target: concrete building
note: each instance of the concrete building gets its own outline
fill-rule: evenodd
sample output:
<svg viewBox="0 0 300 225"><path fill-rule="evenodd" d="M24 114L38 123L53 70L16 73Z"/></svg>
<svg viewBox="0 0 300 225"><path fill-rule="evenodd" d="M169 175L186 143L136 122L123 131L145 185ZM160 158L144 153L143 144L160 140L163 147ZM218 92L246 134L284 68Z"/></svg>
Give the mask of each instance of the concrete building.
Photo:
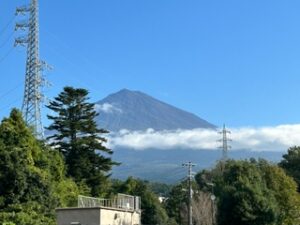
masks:
<svg viewBox="0 0 300 225"><path fill-rule="evenodd" d="M141 216L140 199L139 197L121 194L118 194L117 198L111 199L103 199L93 198L82 196L78 196L78 207L70 208L64 208L56 209L57 223L59 225L141 225Z"/></svg>

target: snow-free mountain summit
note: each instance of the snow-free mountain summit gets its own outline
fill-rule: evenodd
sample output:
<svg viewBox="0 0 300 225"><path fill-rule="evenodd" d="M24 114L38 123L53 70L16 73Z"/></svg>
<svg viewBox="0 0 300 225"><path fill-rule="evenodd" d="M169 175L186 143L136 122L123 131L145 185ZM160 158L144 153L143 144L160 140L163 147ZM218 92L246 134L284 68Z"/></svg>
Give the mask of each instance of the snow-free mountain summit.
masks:
<svg viewBox="0 0 300 225"><path fill-rule="evenodd" d="M100 114L97 120L99 127L107 129L109 131L118 131L123 129L132 130L145 130L151 128L155 130L169 130L184 129L207 128L213 129L217 127L193 114L180 109L158 100L146 94L139 91L132 91L127 89L123 89L118 92L110 95L100 101L96 102L95 108Z"/></svg>

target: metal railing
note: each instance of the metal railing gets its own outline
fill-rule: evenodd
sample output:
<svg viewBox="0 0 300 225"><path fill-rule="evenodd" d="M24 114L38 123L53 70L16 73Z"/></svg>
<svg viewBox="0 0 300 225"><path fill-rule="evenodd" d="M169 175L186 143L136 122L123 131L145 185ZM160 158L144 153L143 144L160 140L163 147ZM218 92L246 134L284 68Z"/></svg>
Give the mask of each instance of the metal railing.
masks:
<svg viewBox="0 0 300 225"><path fill-rule="evenodd" d="M126 210L135 211L140 211L141 209L141 205L140 197L122 194L118 194L117 197L116 197L112 199L96 198L79 195L78 198L78 207L81 208L102 207L113 208Z"/></svg>

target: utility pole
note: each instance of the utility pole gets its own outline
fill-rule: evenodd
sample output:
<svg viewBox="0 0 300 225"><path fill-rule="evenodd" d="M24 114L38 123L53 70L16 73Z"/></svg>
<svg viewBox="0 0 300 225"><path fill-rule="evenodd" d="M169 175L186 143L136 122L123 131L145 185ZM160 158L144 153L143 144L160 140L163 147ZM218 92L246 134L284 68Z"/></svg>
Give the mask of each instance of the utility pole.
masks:
<svg viewBox="0 0 300 225"><path fill-rule="evenodd" d="M214 188L215 184L213 183L207 183L207 185L211 186L211 197L210 195L211 203L211 211L212 209L211 215L211 219L212 225L216 224L215 223L215 216L214 203L216 199L216 196L214 194Z"/></svg>
<svg viewBox="0 0 300 225"><path fill-rule="evenodd" d="M27 125L33 127L36 138L42 139L44 136L43 128L41 118L41 104L43 100L42 88L45 84L45 80L41 74L44 68L47 67L46 63L40 60L39 55L39 21L38 4L38 0L31 0L30 6L23 6L16 9L16 15L21 15L27 17L25 22L17 23L15 29L16 30L27 31L27 35L16 38L15 42L15 46L21 45L22 46L27 46L26 70L25 77L25 87L22 107L22 111L25 122L26 121Z"/></svg>
<svg viewBox="0 0 300 225"><path fill-rule="evenodd" d="M192 180L194 176L194 174L192 170L192 166L193 167L197 165L190 162L186 163L183 163L182 166L188 168L188 183L189 187L188 196L188 225L193 225L192 218L192 199L193 195L192 186Z"/></svg>
<svg viewBox="0 0 300 225"><path fill-rule="evenodd" d="M221 139L218 141L223 143L222 144L220 147L222 150L222 157L221 161L225 162L228 158L228 151L231 147L232 146L228 145L228 142L232 141L232 140L228 138L228 134L232 134L231 133L228 129L227 131L226 127L224 123L223 128L221 132L218 132L222 135L222 139Z"/></svg>

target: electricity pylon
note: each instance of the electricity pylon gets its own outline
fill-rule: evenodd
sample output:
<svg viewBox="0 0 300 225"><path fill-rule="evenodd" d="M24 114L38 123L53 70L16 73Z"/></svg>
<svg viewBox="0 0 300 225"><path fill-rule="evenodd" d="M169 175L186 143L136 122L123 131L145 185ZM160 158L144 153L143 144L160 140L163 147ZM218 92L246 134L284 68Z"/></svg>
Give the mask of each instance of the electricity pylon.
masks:
<svg viewBox="0 0 300 225"><path fill-rule="evenodd" d="M17 23L15 29L20 30L27 31L26 35L22 37L18 37L15 41L15 46L21 45L22 46L27 46L26 72L25 75L25 87L22 108L23 117L27 124L33 128L37 138L42 139L44 136L43 128L41 118L41 103L43 100L42 87L45 83L45 81L41 74L44 67L45 67L46 63L40 60L39 55L39 21L38 4L38 0L31 0L30 6L24 6L17 8L16 13L18 15L29 16L25 22Z"/></svg>
<svg viewBox="0 0 300 225"><path fill-rule="evenodd" d="M222 144L220 147L222 150L222 156L221 161L224 163L228 158L228 149L232 148L230 147L232 146L228 145L228 142L233 141L227 137L227 133L228 134L232 133L228 130L227 131L226 127L224 123L223 128L221 132L218 132L222 135L222 139L221 139L218 141L223 143Z"/></svg>

